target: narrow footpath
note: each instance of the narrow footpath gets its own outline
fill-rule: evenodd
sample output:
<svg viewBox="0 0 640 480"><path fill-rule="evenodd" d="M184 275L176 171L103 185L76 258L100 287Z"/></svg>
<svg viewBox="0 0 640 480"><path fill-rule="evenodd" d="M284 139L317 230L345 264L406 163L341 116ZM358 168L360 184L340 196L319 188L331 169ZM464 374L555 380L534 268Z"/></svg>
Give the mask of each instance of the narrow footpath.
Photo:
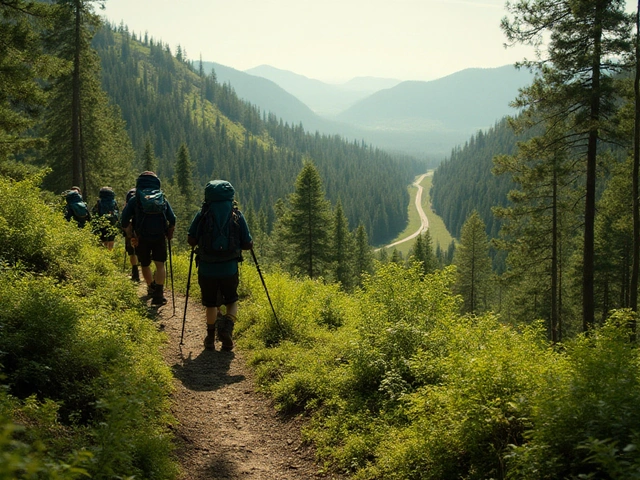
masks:
<svg viewBox="0 0 640 480"><path fill-rule="evenodd" d="M173 370L175 381L172 412L178 422L174 431L178 442L177 456L182 467L181 480L228 479L266 480L341 479L345 477L321 474L321 466L316 463L313 447L302 440L300 432L304 419L300 417L284 418L277 414L268 398L256 391L254 382L242 351L222 352L216 343L216 351L204 350L203 343L206 332L204 310L197 302L189 302L183 344L180 345L185 298L176 295L176 313L174 317L170 291L166 293L168 304L158 309L156 321L159 328L167 333L168 341L163 353L165 360Z"/></svg>

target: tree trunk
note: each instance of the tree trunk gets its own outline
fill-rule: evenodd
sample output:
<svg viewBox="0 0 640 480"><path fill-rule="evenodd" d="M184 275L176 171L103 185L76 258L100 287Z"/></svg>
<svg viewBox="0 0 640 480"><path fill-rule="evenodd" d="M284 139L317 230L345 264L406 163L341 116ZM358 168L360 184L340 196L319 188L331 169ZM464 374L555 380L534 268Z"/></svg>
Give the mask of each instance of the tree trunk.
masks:
<svg viewBox="0 0 640 480"><path fill-rule="evenodd" d="M80 136L80 62L81 18L80 6L77 2L75 5L75 33L74 52L72 86L72 181L73 185L78 186L82 184L82 166Z"/></svg>
<svg viewBox="0 0 640 480"><path fill-rule="evenodd" d="M634 93L635 107L635 115L633 157L632 190L633 220L633 252L632 271L630 285L630 308L636 313L638 309L638 280L640 265L640 215L638 179L640 167L640 60L640 0L637 5L636 20L635 65ZM636 322L635 317L631 322L630 327L632 331L633 340L635 340Z"/></svg>
<svg viewBox="0 0 640 480"><path fill-rule="evenodd" d="M583 264L583 331L587 332L593 327L595 310L594 291L594 252L596 177L597 153L597 145L599 134L598 123L600 119L600 69L601 55L603 2L596 2L596 8L594 26L594 48L592 66L592 81L590 105L590 115L591 125L589 131L587 156L584 237Z"/></svg>

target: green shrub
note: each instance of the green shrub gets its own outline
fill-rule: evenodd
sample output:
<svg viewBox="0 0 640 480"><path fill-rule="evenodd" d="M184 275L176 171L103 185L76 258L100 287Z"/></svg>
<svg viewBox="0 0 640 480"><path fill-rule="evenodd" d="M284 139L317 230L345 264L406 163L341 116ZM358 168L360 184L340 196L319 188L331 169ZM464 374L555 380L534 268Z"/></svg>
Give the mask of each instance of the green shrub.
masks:
<svg viewBox="0 0 640 480"><path fill-rule="evenodd" d="M35 473L30 478L75 478L83 473L74 466L81 466L93 478L125 478L170 479L178 474L172 456L168 394L172 389L171 374L158 351L164 339L146 313L133 285L124 279L114 261L115 252L108 252L88 230L64 221L59 209L45 205L40 198L39 190L31 181L13 182L0 177L0 196L19 200L15 202L0 202L0 359L10 397L0 397L4 415L0 420L4 432L0 442L0 454L4 455L8 469L14 468L15 451L25 458L24 468Z"/></svg>
<svg viewBox="0 0 640 480"><path fill-rule="evenodd" d="M640 430L640 403L639 362L637 346L629 341L628 323L629 315L625 312L617 312L603 327L586 336L581 336L566 345L566 351L558 361L563 366L541 386L531 418L533 426L528 433L528 442L515 449L511 460L514 473L513 478L531 478L535 471L536 478L562 478L583 475L599 478L628 478L607 475L629 463L638 465L639 461L636 447Z"/></svg>

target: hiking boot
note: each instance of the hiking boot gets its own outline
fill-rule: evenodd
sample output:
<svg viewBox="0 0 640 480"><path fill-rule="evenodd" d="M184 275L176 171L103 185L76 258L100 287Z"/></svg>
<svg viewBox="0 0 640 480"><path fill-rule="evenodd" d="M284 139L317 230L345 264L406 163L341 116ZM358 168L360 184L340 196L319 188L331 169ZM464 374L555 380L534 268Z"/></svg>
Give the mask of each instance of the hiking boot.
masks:
<svg viewBox="0 0 640 480"><path fill-rule="evenodd" d="M139 270L137 265L134 265L133 267L132 265L131 280L137 283L141 282L140 281Z"/></svg>
<svg viewBox="0 0 640 480"><path fill-rule="evenodd" d="M234 327L234 318L230 315L225 315L217 321L218 326L217 329L218 337L222 344L222 350L226 351L230 351L234 348L234 344L232 339L232 335Z"/></svg>
<svg viewBox="0 0 640 480"><path fill-rule="evenodd" d="M208 350L215 350L215 325L216 324L212 325L207 324L207 335L204 340L204 348Z"/></svg>
<svg viewBox="0 0 640 480"><path fill-rule="evenodd" d="M151 284L147 285L147 294L149 297L153 297L155 294L156 290L158 286L155 282L154 280Z"/></svg>
<svg viewBox="0 0 640 480"><path fill-rule="evenodd" d="M167 303L167 299L164 297L163 290L163 285L158 285L156 284L153 295L151 304L154 305L163 305Z"/></svg>

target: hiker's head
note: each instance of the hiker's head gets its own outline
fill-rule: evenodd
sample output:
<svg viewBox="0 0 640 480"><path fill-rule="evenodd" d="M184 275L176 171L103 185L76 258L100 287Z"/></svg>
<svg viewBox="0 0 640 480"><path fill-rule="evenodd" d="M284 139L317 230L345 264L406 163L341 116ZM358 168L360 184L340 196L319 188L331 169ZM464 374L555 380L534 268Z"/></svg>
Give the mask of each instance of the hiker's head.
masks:
<svg viewBox="0 0 640 480"><path fill-rule="evenodd" d="M72 186L70 190L74 190L81 194L82 193L80 187L76 186Z"/></svg>
<svg viewBox="0 0 640 480"><path fill-rule="evenodd" d="M228 181L222 180L211 180L205 187L205 202L232 201L234 198L235 191L233 186Z"/></svg>
<svg viewBox="0 0 640 480"><path fill-rule="evenodd" d="M160 179L158 177L154 172L150 171L146 171L141 173L138 177L136 181L136 188L153 188L160 189L161 185Z"/></svg>
<svg viewBox="0 0 640 480"><path fill-rule="evenodd" d="M134 187L127 192L126 198L126 202L127 202L136 194L136 190Z"/></svg>

